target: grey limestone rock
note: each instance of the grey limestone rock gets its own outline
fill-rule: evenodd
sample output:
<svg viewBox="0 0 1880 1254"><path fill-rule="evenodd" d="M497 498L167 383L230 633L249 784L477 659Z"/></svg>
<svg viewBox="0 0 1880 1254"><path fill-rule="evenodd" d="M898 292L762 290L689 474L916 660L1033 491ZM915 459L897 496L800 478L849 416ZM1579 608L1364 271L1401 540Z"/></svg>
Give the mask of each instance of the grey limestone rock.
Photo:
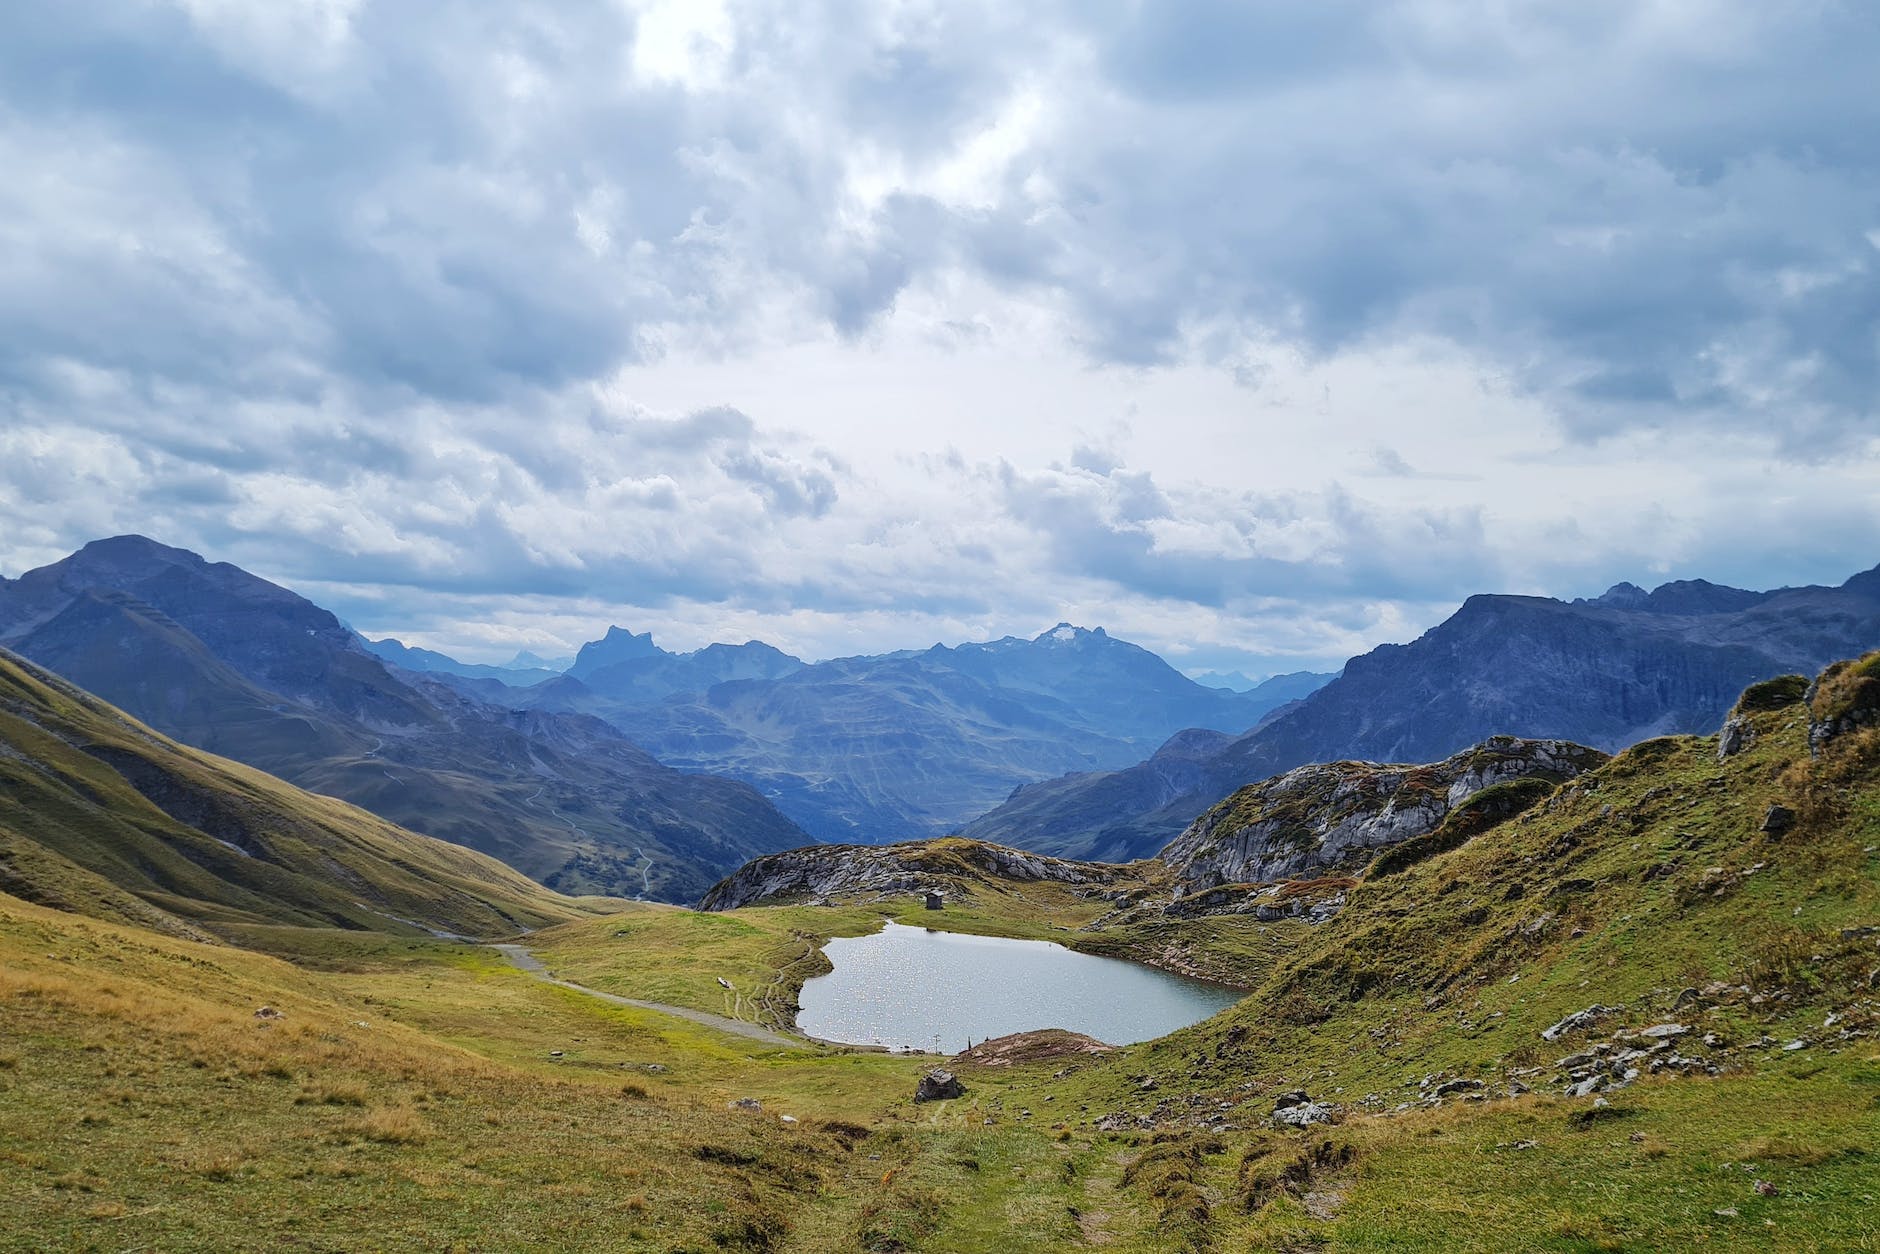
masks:
<svg viewBox="0 0 1880 1254"><path fill-rule="evenodd" d="M965 1088L951 1071L936 1068L925 1073L918 1083L914 1098L915 1103L954 1099L962 1096Z"/></svg>
<svg viewBox="0 0 1880 1254"><path fill-rule="evenodd" d="M1193 822L1161 854L1184 882L1241 883L1303 877L1361 868L1377 850L1433 831L1456 806L1492 785L1532 776L1566 781L1606 761L1605 754L1567 741L1495 737L1442 761L1427 765L1383 764L1345 761L1304 766L1241 789Z"/></svg>

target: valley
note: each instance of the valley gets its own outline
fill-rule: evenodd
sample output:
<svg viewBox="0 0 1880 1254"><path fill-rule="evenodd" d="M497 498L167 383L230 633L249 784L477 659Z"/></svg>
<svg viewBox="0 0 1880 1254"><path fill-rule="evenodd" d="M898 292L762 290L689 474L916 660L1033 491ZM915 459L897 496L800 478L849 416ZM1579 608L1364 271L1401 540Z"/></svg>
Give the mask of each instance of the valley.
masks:
<svg viewBox="0 0 1880 1254"><path fill-rule="evenodd" d="M1880 4L1732 0L765 4L739 0L85 0L0 7L0 1254L1880 1254L1880 215Z"/></svg>
<svg viewBox="0 0 1880 1254"><path fill-rule="evenodd" d="M720 886L721 911L545 896L535 931L488 937L526 953L559 983L537 978L496 948L399 929L200 916L197 936L155 930L102 896L54 908L0 896L0 1249L121 1245L556 1249L1001 1250L1022 1230L1034 1248L1158 1252L1312 1245L1357 1249L1670 1248L1858 1249L1873 1239L1872 1157L1880 1148L1880 662L1871 657L1820 679L1753 686L1733 711L1731 737L1663 737L1579 766L1516 805L1468 804L1511 785L1488 783L1401 839L1368 848L1345 840L1405 807L1402 777L1359 775L1342 800L1288 787L1223 802L1210 841L1297 842L1260 818L1288 796L1332 873L1269 885L1220 883L1198 851L1129 866L1069 863L968 841L808 849ZM1247 991L1239 1005L1159 1040L1102 1053L1049 1033L952 1060L792 1041L789 1048L631 1002L674 1007L791 1035L802 982L827 969L824 941L874 932L883 921L1044 940L1176 968L1204 965ZM962 1097L915 1104L915 1082L938 1062L960 1077ZM1258 909L1298 892L1321 908Z"/></svg>

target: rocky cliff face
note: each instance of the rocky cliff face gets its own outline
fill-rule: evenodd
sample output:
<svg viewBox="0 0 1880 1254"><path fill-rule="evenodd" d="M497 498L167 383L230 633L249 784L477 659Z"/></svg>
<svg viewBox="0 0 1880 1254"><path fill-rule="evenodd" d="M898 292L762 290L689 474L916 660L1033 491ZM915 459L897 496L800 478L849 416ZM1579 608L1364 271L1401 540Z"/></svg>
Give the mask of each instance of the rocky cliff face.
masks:
<svg viewBox="0 0 1880 1254"><path fill-rule="evenodd" d="M1497 737L1435 764L1417 766L1345 761L1305 766L1237 791L1196 820L1162 852L1162 858L1190 893L1224 884L1265 882L1361 870L1377 850L1433 831L1454 808L1485 788L1512 780L1537 777L1557 784L1607 761L1607 754L1571 742Z"/></svg>

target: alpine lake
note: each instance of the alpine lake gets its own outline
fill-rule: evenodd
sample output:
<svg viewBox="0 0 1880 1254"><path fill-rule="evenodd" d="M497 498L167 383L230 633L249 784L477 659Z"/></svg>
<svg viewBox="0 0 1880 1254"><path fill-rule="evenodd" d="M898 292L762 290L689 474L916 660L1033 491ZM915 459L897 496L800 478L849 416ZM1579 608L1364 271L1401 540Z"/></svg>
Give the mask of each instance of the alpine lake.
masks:
<svg viewBox="0 0 1880 1254"><path fill-rule="evenodd" d="M1210 1017L1245 996L1241 991L1186 978L1131 962L1079 953L1056 943L953 933L887 922L879 933L830 940L823 949L835 970L807 981L800 992L798 1028L809 1036L831 1042L955 1054L982 1040L1023 1031L1060 1027L1117 1046L1149 1040Z"/></svg>

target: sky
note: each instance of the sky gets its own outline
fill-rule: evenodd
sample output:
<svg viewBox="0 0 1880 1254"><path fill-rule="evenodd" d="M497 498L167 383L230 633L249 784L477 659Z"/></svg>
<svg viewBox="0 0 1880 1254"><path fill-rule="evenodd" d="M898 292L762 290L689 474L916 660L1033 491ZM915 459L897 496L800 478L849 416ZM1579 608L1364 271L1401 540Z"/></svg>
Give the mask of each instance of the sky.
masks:
<svg viewBox="0 0 1880 1254"><path fill-rule="evenodd" d="M0 10L0 572L13 576L102 536L136 531L289 584L359 627L481 661L566 652L618 622L680 649L757 637L813 658L1100 624L1192 671L1326 669L1381 642L1412 639L1477 591L1594 596L1611 584L1699 577L1751 587L1838 582L1880 558L1880 5L1826 0L1191 0L961 3L692 0L496 0L427 7L381 0L67 0Z"/></svg>

